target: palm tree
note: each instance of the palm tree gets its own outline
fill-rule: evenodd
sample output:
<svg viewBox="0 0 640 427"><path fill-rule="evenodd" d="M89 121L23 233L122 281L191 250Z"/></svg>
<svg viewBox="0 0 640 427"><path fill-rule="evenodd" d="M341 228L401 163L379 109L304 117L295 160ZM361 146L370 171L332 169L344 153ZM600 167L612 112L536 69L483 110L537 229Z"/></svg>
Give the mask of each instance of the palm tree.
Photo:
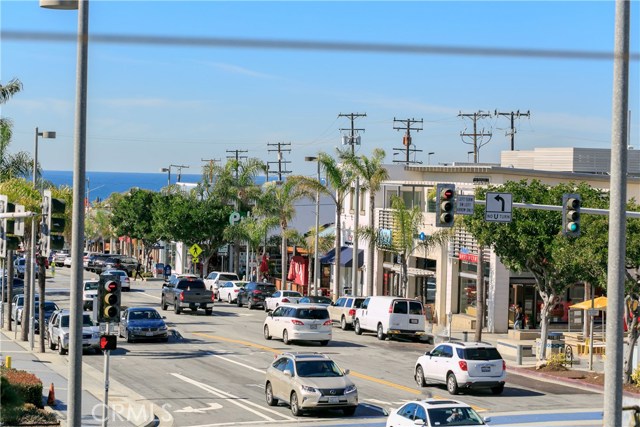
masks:
<svg viewBox="0 0 640 427"><path fill-rule="evenodd" d="M287 243L287 237L288 223L292 220L295 215L295 202L307 195L302 187L298 185L298 181L290 178L286 180L281 184L277 184L273 182L266 183L263 187L264 193L256 207L255 212L259 214L278 219L281 231L281 283L282 289L286 289L287 265L288 248Z"/></svg>
<svg viewBox="0 0 640 427"><path fill-rule="evenodd" d="M345 197L351 189L356 178L356 174L344 164L340 163L333 157L326 153L320 152L317 160L324 171L326 175L326 184L305 176L300 176L292 177L299 181L301 186L307 193L307 197L315 197L316 191L331 197L336 207L335 261L334 270L334 280L332 284L332 297L335 301L339 294L340 267L341 249L341 217ZM342 152L338 151L339 156L343 156Z"/></svg>
<svg viewBox="0 0 640 427"><path fill-rule="evenodd" d="M4 181L16 177L29 177L33 163L31 156L25 152L19 152L15 154L8 153L8 147L12 138L12 129L13 125L11 119L4 117L0 117L0 181ZM22 89L22 83L17 79L13 79L6 85L0 85L0 105L4 104Z"/></svg>
<svg viewBox="0 0 640 427"><path fill-rule="evenodd" d="M348 164L362 180L361 185L361 189L369 192L369 221L368 228L373 229L375 225L375 218L374 214L375 206L375 195L380 189L383 182L389 178L387 169L382 166L382 163L386 154L384 150L377 148L373 151L371 158L364 156L347 155L345 159ZM367 265L371 267L367 269L367 295L373 295L374 278L373 271L375 244L375 240L370 238ZM355 238L359 238L357 229Z"/></svg>

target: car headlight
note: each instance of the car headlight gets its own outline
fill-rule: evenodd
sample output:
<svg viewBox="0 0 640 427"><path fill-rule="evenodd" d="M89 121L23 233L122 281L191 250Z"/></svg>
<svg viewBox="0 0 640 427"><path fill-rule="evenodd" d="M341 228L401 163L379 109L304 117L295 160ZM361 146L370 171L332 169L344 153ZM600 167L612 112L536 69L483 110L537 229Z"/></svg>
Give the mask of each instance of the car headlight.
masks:
<svg viewBox="0 0 640 427"><path fill-rule="evenodd" d="M159 327L160 328L158 329L163 331L168 329L166 325L163 325Z"/></svg>
<svg viewBox="0 0 640 427"><path fill-rule="evenodd" d="M357 387L354 385L350 385L346 387L344 393L347 394L352 393L357 391Z"/></svg>
<svg viewBox="0 0 640 427"><path fill-rule="evenodd" d="M302 390L307 392L314 393L317 391L316 388L303 385L301 385Z"/></svg>

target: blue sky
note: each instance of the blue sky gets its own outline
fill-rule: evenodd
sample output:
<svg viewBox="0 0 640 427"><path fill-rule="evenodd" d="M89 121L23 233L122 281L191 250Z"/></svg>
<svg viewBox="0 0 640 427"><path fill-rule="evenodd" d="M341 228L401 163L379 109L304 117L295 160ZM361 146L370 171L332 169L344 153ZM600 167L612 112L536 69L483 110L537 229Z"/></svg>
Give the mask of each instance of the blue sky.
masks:
<svg viewBox="0 0 640 427"><path fill-rule="evenodd" d="M530 117L517 120L516 149L564 146L610 148L613 61L607 60L528 57L526 50L611 52L613 47L615 5L613 1L461 2L327 2L91 1L89 34L410 45L523 50L522 54L510 57L483 55L446 55L324 50L307 50L94 43L89 44L87 171L157 172L170 164L190 165L189 173L198 173L205 159L226 159L229 150L248 150L247 155L269 161L278 160L267 143L290 143L291 152L283 155L293 173L315 174L315 167L303 161L320 151L332 153L340 146L341 128L350 128L350 121L338 114L367 113L354 124L364 130L358 152L367 155L374 148L384 148L391 164L395 148L402 148L402 132L394 129L394 119L423 119L423 130L412 134L418 159L426 164L429 151L431 164L469 161L472 146L461 141L460 132L473 132L472 120L458 117L458 113L530 111ZM10 151L33 151L35 127L58 132L55 140L39 140L39 155L44 170L72 170L76 59L76 42L23 41L2 37L0 79L3 84L15 77L23 81L24 89L4 106L1 114L14 120L14 137ZM77 33L77 12L42 9L36 1L0 1L0 23L3 31ZM480 149L480 162L499 162L500 152L509 149L507 117L479 120L478 129L493 133L491 140ZM637 59L630 66L631 143L639 150L640 77ZM638 55L639 1L632 1L631 51Z"/></svg>

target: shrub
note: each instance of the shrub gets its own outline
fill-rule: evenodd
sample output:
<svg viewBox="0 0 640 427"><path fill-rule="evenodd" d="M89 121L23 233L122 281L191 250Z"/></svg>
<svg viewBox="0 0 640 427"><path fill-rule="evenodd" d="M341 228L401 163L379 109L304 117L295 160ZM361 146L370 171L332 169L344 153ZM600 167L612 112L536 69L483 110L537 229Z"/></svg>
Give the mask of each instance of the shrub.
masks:
<svg viewBox="0 0 640 427"><path fill-rule="evenodd" d="M640 387L640 367L638 367L632 372L631 377L631 382L637 386L638 387Z"/></svg>
<svg viewBox="0 0 640 427"><path fill-rule="evenodd" d="M0 367L0 376L8 381L8 382L22 400L23 402L32 404L39 408L43 407L42 401L43 391L42 381L35 375L25 371L13 369L9 369L5 367Z"/></svg>
<svg viewBox="0 0 640 427"><path fill-rule="evenodd" d="M24 401L22 399L15 389L6 377L2 376L0 379L0 389L1 393L0 404L0 422L4 424L16 424L18 421Z"/></svg>
<svg viewBox="0 0 640 427"><path fill-rule="evenodd" d="M555 354L550 354L547 358L547 364L550 368L561 369L562 369L567 362L564 353L553 353Z"/></svg>

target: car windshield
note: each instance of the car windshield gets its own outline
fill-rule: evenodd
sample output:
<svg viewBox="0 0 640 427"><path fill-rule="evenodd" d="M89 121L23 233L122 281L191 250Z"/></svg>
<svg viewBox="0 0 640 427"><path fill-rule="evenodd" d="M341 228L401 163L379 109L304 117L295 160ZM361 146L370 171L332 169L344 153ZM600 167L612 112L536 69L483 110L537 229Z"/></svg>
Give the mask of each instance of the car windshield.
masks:
<svg viewBox="0 0 640 427"><path fill-rule="evenodd" d="M160 314L154 310L134 310L129 313L129 320L140 320L159 319L161 318Z"/></svg>
<svg viewBox="0 0 640 427"><path fill-rule="evenodd" d="M182 280L178 283L177 288L183 290L202 290L206 289L206 288L203 281L198 280Z"/></svg>
<svg viewBox="0 0 640 427"><path fill-rule="evenodd" d="M496 360L503 359L497 349L491 347L489 348L469 348L464 350L464 359L469 360Z"/></svg>
<svg viewBox="0 0 640 427"><path fill-rule="evenodd" d="M296 362L296 367L297 375L301 377L340 377L344 374L332 360L317 360L315 361L300 361Z"/></svg>
<svg viewBox="0 0 640 427"><path fill-rule="evenodd" d="M299 319L312 319L319 320L328 319L329 315L328 310L324 309L298 309L296 313L295 317Z"/></svg>
<svg viewBox="0 0 640 427"><path fill-rule="evenodd" d="M87 290L97 290L99 286L99 282L87 282L86 284L85 282L84 289Z"/></svg>
<svg viewBox="0 0 640 427"><path fill-rule="evenodd" d="M276 291L276 287L275 286L263 285L257 285L256 288L258 290L269 292L273 292L272 293Z"/></svg>
<svg viewBox="0 0 640 427"><path fill-rule="evenodd" d="M427 410L431 425L446 426L451 426L462 425L466 426L473 425L484 425L482 418L471 408L457 407L459 408L437 408L429 409Z"/></svg>
<svg viewBox="0 0 640 427"><path fill-rule="evenodd" d="M94 324L89 314L85 314L84 316L83 314L83 324L82 326L86 327L90 326L94 326ZM63 315L61 318L61 327L69 327L69 323L70 317L69 315Z"/></svg>
<svg viewBox="0 0 640 427"><path fill-rule="evenodd" d="M238 276L234 274L221 274L218 279L219 281L228 280L226 281L233 280L238 280Z"/></svg>
<svg viewBox="0 0 640 427"><path fill-rule="evenodd" d="M54 311L58 309L58 307L54 302L46 301L45 301L44 305L44 309L46 312L50 312ZM35 310L39 310L39 305L37 302L35 305Z"/></svg>

